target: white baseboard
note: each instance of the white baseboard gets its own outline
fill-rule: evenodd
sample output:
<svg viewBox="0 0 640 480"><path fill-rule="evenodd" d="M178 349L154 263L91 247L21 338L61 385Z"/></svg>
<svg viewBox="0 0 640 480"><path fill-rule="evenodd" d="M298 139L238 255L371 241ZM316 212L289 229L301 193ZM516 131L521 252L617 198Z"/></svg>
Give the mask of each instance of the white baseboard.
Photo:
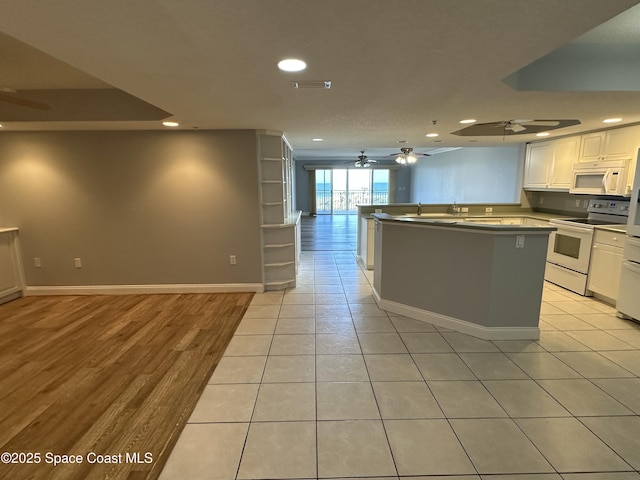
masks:
<svg viewBox="0 0 640 480"><path fill-rule="evenodd" d="M374 297L380 308L387 311L405 316L476 337L486 340L537 340L540 336L540 332L538 327L488 327L440 314L413 307L387 300L382 299L374 289Z"/></svg>
<svg viewBox="0 0 640 480"><path fill-rule="evenodd" d="M25 290L25 296L52 295L115 295L138 294L165 294L188 293L224 293L247 292L255 292L259 293L264 291L264 285L257 283L245 283L241 284L170 284L148 285L102 285L80 286L27 286Z"/></svg>

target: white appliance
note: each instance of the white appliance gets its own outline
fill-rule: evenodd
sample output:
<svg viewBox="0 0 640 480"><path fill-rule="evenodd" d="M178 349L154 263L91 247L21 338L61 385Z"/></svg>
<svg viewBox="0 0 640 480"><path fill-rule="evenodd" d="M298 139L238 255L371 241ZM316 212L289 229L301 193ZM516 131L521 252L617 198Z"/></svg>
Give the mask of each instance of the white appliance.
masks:
<svg viewBox="0 0 640 480"><path fill-rule="evenodd" d="M558 229L550 234L545 275L545 280L549 281L581 295L590 296L591 292L587 288L589 268L595 225L618 225L627 223L630 202L595 199L591 199L587 210L588 218L551 219L549 223Z"/></svg>
<svg viewBox="0 0 640 480"><path fill-rule="evenodd" d="M629 195L627 179L628 172L629 160L616 160L612 161L584 162L573 165L571 182L569 192L579 194L604 195L611 195L622 196Z"/></svg>
<svg viewBox="0 0 640 480"><path fill-rule="evenodd" d="M636 167L636 171L632 191L627 228L627 236L623 255L623 259L619 291L616 306L620 316L640 320L640 203L640 168ZM640 157L640 149L637 157Z"/></svg>

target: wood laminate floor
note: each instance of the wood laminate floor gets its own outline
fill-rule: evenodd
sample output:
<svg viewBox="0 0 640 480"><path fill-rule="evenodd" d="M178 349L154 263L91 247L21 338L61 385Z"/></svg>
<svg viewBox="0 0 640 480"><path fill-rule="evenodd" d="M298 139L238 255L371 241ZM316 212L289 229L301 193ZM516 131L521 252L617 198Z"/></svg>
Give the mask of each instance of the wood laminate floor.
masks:
<svg viewBox="0 0 640 480"><path fill-rule="evenodd" d="M357 243L357 225L358 215L340 214L342 215L329 215L307 216L302 217L301 222L301 249L309 251L355 251Z"/></svg>
<svg viewBox="0 0 640 480"><path fill-rule="evenodd" d="M198 294L99 296L27 297L0 306L0 451L26 454L15 458L18 463L0 463L0 479L156 479L253 296L252 292L231 294ZM53 455L81 455L82 463L53 466ZM94 463L108 460L115 463Z"/></svg>

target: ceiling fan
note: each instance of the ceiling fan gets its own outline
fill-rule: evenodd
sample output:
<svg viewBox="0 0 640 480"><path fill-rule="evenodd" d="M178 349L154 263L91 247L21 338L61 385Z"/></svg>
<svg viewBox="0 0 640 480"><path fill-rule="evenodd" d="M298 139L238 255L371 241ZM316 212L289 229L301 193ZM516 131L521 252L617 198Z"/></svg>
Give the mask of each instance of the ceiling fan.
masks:
<svg viewBox="0 0 640 480"><path fill-rule="evenodd" d="M0 86L0 102L10 103L22 106L46 111L51 109L51 106L45 103L20 96L16 90L12 88L4 86Z"/></svg>
<svg viewBox="0 0 640 480"><path fill-rule="evenodd" d="M452 133L456 135L465 136L497 136L516 135L533 134L580 124L581 122L576 119L515 119L511 120L474 124Z"/></svg>
<svg viewBox="0 0 640 480"><path fill-rule="evenodd" d="M413 148L409 147L402 147L400 152L391 154L388 156L394 156L396 157L395 161L401 165L414 164L417 162L417 156L430 156L430 154L421 153L413 152Z"/></svg>
<svg viewBox="0 0 640 480"><path fill-rule="evenodd" d="M370 167L372 163L377 163L377 161L375 160L370 159L365 155L364 154L364 150L362 150L361 155L357 156L358 160L355 161L354 166L359 168L363 167L365 168ZM349 162L344 162L347 163L352 163L351 161Z"/></svg>

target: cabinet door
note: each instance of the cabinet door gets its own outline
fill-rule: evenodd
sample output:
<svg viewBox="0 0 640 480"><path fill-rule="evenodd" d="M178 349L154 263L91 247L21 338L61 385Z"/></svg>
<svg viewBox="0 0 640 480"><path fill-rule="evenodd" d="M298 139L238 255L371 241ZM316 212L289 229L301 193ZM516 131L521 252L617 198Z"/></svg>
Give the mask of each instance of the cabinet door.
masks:
<svg viewBox="0 0 640 480"><path fill-rule="evenodd" d="M606 159L610 160L623 159L629 159L633 158L637 155L638 147L640 144L640 127L628 127L606 131L607 135L605 141L603 153Z"/></svg>
<svg viewBox="0 0 640 480"><path fill-rule="evenodd" d="M591 162L600 160L604 149L606 132L602 131L584 135L581 138L579 161L582 162Z"/></svg>
<svg viewBox="0 0 640 480"><path fill-rule="evenodd" d="M573 165L577 162L578 149L579 143L579 137L569 137L569 138L558 140L553 142L554 158L549 181L549 187L556 189L569 189L571 182Z"/></svg>
<svg viewBox="0 0 640 480"><path fill-rule="evenodd" d="M547 188L550 168L553 161L553 145L549 142L544 142L527 145L527 149L525 161L524 188Z"/></svg>
<svg viewBox="0 0 640 480"><path fill-rule="evenodd" d="M599 244L593 244L588 281L588 289L616 301L618 295L619 283L623 259L622 248L615 247Z"/></svg>

